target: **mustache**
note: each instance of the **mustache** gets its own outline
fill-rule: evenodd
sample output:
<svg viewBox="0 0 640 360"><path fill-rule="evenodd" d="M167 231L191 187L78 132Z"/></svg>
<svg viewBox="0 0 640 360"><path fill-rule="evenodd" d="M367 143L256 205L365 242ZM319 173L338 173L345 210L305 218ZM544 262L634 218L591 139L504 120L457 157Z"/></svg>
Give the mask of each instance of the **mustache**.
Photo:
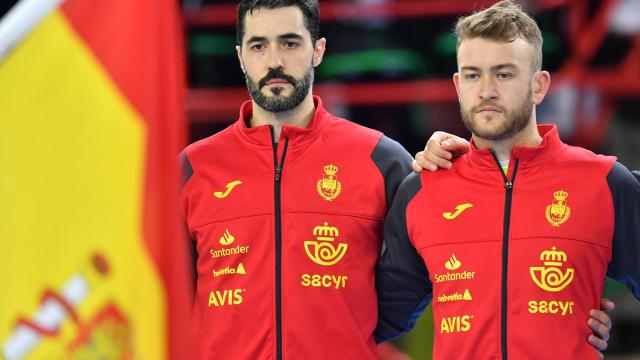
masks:
<svg viewBox="0 0 640 360"><path fill-rule="evenodd" d="M279 69L270 69L266 76L265 76L259 81L258 85L260 89L266 85L268 81L275 79L283 79L292 84L294 86L297 82L295 78L289 75L285 74L282 70L278 68Z"/></svg>
<svg viewBox="0 0 640 360"><path fill-rule="evenodd" d="M479 104L471 108L471 112L474 113L478 112L479 109L485 107L492 107L498 109L503 112L506 112L506 109L505 109L501 106L498 105L493 102L489 101L484 101Z"/></svg>

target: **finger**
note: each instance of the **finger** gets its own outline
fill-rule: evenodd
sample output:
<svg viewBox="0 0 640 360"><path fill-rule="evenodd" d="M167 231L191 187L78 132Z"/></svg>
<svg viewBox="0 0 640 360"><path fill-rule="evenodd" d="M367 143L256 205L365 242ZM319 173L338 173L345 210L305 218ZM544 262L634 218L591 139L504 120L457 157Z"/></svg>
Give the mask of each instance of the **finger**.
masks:
<svg viewBox="0 0 640 360"><path fill-rule="evenodd" d="M451 161L448 160L437 156L430 152L426 152L424 156L426 161L424 162L428 163L433 164L439 168L449 169L453 166L452 165Z"/></svg>
<svg viewBox="0 0 640 360"><path fill-rule="evenodd" d="M606 342L607 341L609 340L609 328L604 324L593 319L593 318L588 320L588 324L590 328L594 331L595 335Z"/></svg>
<svg viewBox="0 0 640 360"><path fill-rule="evenodd" d="M434 139L430 139L427 143L426 145L425 152L434 154L437 157L444 159L451 159L453 156L453 154L442 147L442 142Z"/></svg>
<svg viewBox="0 0 640 360"><path fill-rule="evenodd" d="M424 169L431 171L435 171L438 169L438 165L431 161L427 158L425 156L425 151L421 151L416 154L416 155L412 164L414 171L418 172L423 170Z"/></svg>
<svg viewBox="0 0 640 360"><path fill-rule="evenodd" d="M429 140L433 140L439 142L441 142L448 139L456 137L455 135L451 134L441 131L435 131L431 136Z"/></svg>
<svg viewBox="0 0 640 360"><path fill-rule="evenodd" d="M453 153L456 155L461 155L466 153L470 151L470 146L469 142L464 139L456 137L451 138L446 140L441 143L443 149Z"/></svg>
<svg viewBox="0 0 640 360"><path fill-rule="evenodd" d="M422 155L422 151L419 152L418 153L417 152L412 161L412 168L414 172L418 172L422 171L422 168L415 159Z"/></svg>
<svg viewBox="0 0 640 360"><path fill-rule="evenodd" d="M592 309L590 312L591 319L592 318L603 325L608 329L606 330L610 330L612 326L612 322L610 317L605 312L598 310Z"/></svg>
<svg viewBox="0 0 640 360"><path fill-rule="evenodd" d="M411 161L411 166L415 172L419 172L425 169L415 160L417 159L413 159L412 163ZM437 166L433 165L434 168Z"/></svg>
<svg viewBox="0 0 640 360"><path fill-rule="evenodd" d="M589 335L588 340L589 344L590 344L596 348L597 350L602 351L606 350L608 346L607 342L593 335Z"/></svg>
<svg viewBox="0 0 640 360"><path fill-rule="evenodd" d="M605 311L611 311L615 309L615 303L609 299L605 298L604 298L602 299L601 300L601 309Z"/></svg>
<svg viewBox="0 0 640 360"><path fill-rule="evenodd" d="M419 172L423 170L423 169L414 158L412 161L412 168L414 172Z"/></svg>

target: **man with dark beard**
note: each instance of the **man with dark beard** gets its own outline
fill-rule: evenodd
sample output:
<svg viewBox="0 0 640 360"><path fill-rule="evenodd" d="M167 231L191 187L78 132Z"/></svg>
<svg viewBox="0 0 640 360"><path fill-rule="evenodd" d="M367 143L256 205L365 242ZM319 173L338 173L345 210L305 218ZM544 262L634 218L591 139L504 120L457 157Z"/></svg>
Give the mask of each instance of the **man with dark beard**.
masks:
<svg viewBox="0 0 640 360"><path fill-rule="evenodd" d="M472 134L471 151L452 162L451 171L412 173L401 184L385 222L384 241L385 247L376 272L379 312L376 340L380 343L411 329L425 306L433 300L435 330L434 359L597 359L600 355L587 343L592 333L585 322L588 309L598 308L605 275L625 284L640 300L640 184L629 171L612 157L596 155L587 150L562 144L554 125L537 125L535 107L544 99L550 83L550 74L542 69L542 37L536 22L510 1L502 1L489 8L460 19L456 25L458 71L453 77L460 104L462 119Z"/></svg>
<svg viewBox="0 0 640 360"><path fill-rule="evenodd" d="M181 194L181 211L196 251L197 282L194 305L193 328L198 359L377 359L377 349L373 336L377 311L373 271L380 252L383 220L399 183L410 172L411 156L397 143L378 132L329 114L323 107L321 99L312 95L314 69L322 60L327 40L319 37L319 10L316 0L242 0L238 6L237 31L237 54L252 101L242 104L239 120L223 131L187 147L181 156L188 175Z"/></svg>
<svg viewBox="0 0 640 360"><path fill-rule="evenodd" d="M410 170L411 157L400 145L378 132L333 116L323 108L321 99L312 95L313 70L322 60L327 40L319 37L318 4L313 0L243 0L238 7L237 32L237 54L252 100L242 104L238 121L223 131L187 147L182 155L186 176L181 196L181 213L195 248L197 282L194 306L193 327L197 359L377 359L374 333L377 309L374 281L374 268L380 252L383 220L399 184Z"/></svg>

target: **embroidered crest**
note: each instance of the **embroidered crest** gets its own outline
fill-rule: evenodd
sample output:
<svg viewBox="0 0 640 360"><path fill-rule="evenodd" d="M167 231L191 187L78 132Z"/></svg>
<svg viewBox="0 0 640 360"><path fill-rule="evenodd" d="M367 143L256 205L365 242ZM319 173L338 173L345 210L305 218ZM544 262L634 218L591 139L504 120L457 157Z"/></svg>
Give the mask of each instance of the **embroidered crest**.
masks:
<svg viewBox="0 0 640 360"><path fill-rule="evenodd" d="M566 200L569 194L563 190L558 191L554 192L554 200L546 209L545 215L548 222L554 227L558 227L567 221L570 216L571 212L570 207L566 205Z"/></svg>
<svg viewBox="0 0 640 360"><path fill-rule="evenodd" d="M331 164L324 166L324 174L321 180L318 180L316 186L318 192L321 197L327 201L331 201L337 198L341 192L342 188L342 184L337 178L338 166Z"/></svg>

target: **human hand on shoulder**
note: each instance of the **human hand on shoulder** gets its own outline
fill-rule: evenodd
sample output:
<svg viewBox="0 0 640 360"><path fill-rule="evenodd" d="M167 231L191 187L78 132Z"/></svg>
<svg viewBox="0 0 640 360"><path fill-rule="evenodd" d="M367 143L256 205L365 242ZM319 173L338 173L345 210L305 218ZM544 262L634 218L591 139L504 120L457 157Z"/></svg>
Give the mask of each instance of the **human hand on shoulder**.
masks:
<svg viewBox="0 0 640 360"><path fill-rule="evenodd" d="M417 153L412 163L413 170L418 172L424 169L431 171L437 171L439 168L450 169L452 165L451 160L468 152L471 146L468 141L455 135L440 131L435 131L427 142L424 150Z"/></svg>

